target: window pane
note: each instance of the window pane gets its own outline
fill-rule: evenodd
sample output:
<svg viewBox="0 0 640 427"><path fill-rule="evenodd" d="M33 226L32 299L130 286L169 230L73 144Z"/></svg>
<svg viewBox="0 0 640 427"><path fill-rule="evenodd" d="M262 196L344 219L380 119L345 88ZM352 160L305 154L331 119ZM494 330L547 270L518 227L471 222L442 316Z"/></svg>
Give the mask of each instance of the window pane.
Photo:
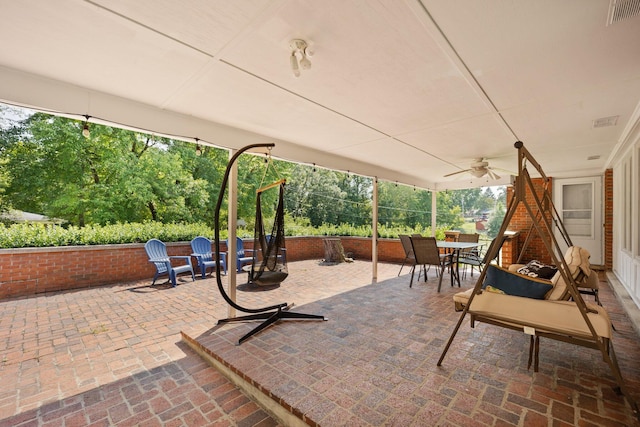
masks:
<svg viewBox="0 0 640 427"><path fill-rule="evenodd" d="M575 184L565 185L562 187L563 207L562 218L563 216L563 223L567 231L570 236L593 237L592 203L593 203L592 195L593 189L592 184L588 183L584 184Z"/></svg>
<svg viewBox="0 0 640 427"><path fill-rule="evenodd" d="M574 184L572 185L567 185L563 186L563 210L584 209L592 210L592 184Z"/></svg>
<svg viewBox="0 0 640 427"><path fill-rule="evenodd" d="M563 217L563 223L569 235L571 236L592 237L593 228L592 227L591 212L564 212Z"/></svg>

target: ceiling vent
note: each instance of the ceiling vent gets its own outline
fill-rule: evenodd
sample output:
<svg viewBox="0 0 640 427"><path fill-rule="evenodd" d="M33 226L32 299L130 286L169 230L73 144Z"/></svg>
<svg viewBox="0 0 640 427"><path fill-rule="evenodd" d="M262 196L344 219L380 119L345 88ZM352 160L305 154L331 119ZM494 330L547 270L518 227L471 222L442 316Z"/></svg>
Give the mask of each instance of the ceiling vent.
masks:
<svg viewBox="0 0 640 427"><path fill-rule="evenodd" d="M601 118L593 120L593 128L600 128L604 127L615 126L619 117L618 115L614 116L613 116Z"/></svg>
<svg viewBox="0 0 640 427"><path fill-rule="evenodd" d="M609 25L640 15L640 0L610 0L609 13L607 23Z"/></svg>

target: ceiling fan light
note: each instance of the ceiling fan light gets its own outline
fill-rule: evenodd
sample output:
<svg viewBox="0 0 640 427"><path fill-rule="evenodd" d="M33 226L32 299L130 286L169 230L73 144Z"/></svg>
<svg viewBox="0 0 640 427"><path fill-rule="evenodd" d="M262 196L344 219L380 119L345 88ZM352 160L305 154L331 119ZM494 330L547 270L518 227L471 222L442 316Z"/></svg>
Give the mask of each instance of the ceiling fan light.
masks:
<svg viewBox="0 0 640 427"><path fill-rule="evenodd" d="M477 178L481 178L482 177L487 173L487 169L470 169L469 172L472 175Z"/></svg>
<svg viewBox="0 0 640 427"><path fill-rule="evenodd" d="M304 69L307 70L311 68L311 63L310 61L304 53L303 52L302 57L299 62L300 66Z"/></svg>
<svg viewBox="0 0 640 427"><path fill-rule="evenodd" d="M299 77L300 76L300 72L298 64L298 61L294 52L293 51L290 57L290 61L292 70L295 77Z"/></svg>
<svg viewBox="0 0 640 427"><path fill-rule="evenodd" d="M291 56L290 58L292 71L296 77L300 77L300 68L307 70L311 68L311 62L309 59L313 54L313 50L311 49L306 41L301 39L292 39L289 44L291 51ZM298 57L300 58L298 61Z"/></svg>

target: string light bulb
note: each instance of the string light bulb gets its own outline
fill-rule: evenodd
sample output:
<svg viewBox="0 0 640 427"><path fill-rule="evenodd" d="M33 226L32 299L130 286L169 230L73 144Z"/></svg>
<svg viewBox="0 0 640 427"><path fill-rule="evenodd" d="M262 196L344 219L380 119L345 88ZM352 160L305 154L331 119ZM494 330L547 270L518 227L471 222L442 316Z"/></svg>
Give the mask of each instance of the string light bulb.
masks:
<svg viewBox="0 0 640 427"><path fill-rule="evenodd" d="M90 131L88 123L90 116L86 115L85 114L85 119L86 119L82 130L82 134L85 138L89 138L90 136Z"/></svg>
<svg viewBox="0 0 640 427"><path fill-rule="evenodd" d="M193 139L195 139L196 145L195 152L196 156L201 156L202 154L202 148L199 143L199 138L197 138L197 137Z"/></svg>

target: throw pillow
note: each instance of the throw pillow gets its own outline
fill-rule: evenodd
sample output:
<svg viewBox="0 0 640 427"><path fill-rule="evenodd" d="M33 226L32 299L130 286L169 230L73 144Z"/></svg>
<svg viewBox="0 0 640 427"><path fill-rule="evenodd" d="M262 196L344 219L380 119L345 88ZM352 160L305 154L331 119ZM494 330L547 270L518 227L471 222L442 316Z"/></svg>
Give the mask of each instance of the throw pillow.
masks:
<svg viewBox="0 0 640 427"><path fill-rule="evenodd" d="M488 285L483 289L488 292L501 294L505 294L505 292L501 290L490 285Z"/></svg>
<svg viewBox="0 0 640 427"><path fill-rule="evenodd" d="M509 295L539 299L544 299L545 296L553 287L549 281L530 277L515 273L492 264L489 264L483 285L483 290L490 286L500 290Z"/></svg>
<svg viewBox="0 0 640 427"><path fill-rule="evenodd" d="M524 266L517 270L518 273L526 275L530 277L537 277L543 279L551 279L557 271L556 267L548 265L536 260L532 260Z"/></svg>

